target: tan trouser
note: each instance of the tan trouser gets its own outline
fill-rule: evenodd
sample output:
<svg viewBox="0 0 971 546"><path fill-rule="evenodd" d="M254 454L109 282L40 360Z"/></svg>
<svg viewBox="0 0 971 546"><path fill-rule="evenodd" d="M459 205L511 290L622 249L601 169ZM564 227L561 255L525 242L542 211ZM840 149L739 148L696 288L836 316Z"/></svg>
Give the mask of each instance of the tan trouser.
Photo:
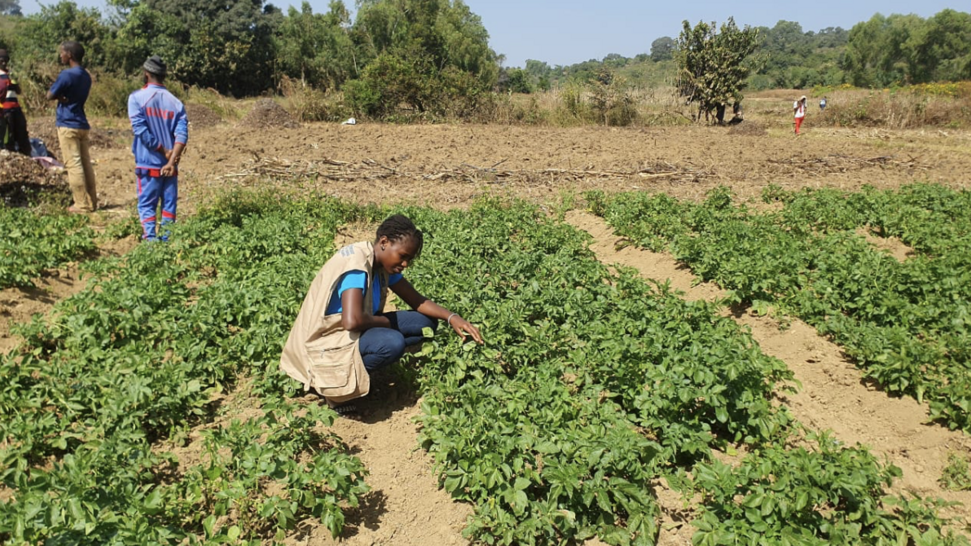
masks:
<svg viewBox="0 0 971 546"><path fill-rule="evenodd" d="M89 130L75 129L58 127L57 132L62 154L62 158L68 173L68 183L73 196L75 207L86 212L93 212L98 206L95 175L91 163L89 151Z"/></svg>

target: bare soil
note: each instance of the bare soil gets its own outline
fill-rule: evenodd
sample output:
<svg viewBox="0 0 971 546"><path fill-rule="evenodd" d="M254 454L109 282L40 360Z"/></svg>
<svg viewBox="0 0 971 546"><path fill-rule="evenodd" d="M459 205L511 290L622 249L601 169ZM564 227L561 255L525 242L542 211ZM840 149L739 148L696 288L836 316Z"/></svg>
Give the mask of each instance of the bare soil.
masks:
<svg viewBox="0 0 971 546"><path fill-rule="evenodd" d="M971 169L971 132L814 129L809 120L801 137L794 137L783 124L755 120L768 128L765 134L738 135L725 128L552 128L468 125L399 126L378 124L295 124L272 105L260 105L239 125L194 123L180 172L180 210L184 214L205 204L214 193L241 187L266 186L295 194L322 193L358 203L404 203L463 209L482 196L501 194L547 204L586 190L660 192L697 201L717 185L729 185L741 200L756 201L769 183L789 189L808 187L856 190L866 184L888 189L923 180L968 188ZM941 491L937 482L949 451L971 453L971 442L966 436L926 424L926 409L912 400L892 398L864 381L838 348L798 321L783 331L775 319L742 312L735 318L748 328L766 353L784 360L804 387L784 400L800 420L813 427L834 430L841 442L865 444L905 470L899 488L965 502L964 515L971 504L969 494ZM439 489L428 458L417 446L414 418L420 411L414 391L390 377L366 399L364 420L341 420L334 428L369 467L372 492L361 507L349 514L349 526L340 543L418 545L466 543L459 532L472 508L452 501ZM594 234L594 248L604 262L630 264L652 279L668 279L689 298L714 299L720 293L717 287L700 284L669 256L615 248L617 238L600 222L574 213L569 219ZM42 291L0 291L0 352L13 346L8 325L49 309L52 303L81 288L71 268L41 280ZM133 209L136 195L131 152L112 135L112 141L93 149L100 199L113 206ZM656 490L664 508L661 544L690 544L690 513L675 495L657 483ZM287 540L289 544L333 544L324 528L306 524ZM374 226L349 226L344 236L348 242L371 234ZM118 120L102 120L97 126L118 127Z"/></svg>
<svg viewBox="0 0 971 546"><path fill-rule="evenodd" d="M294 129L299 127L300 125L284 108L271 99L264 98L257 101L251 109L243 118L237 126L241 127L260 130L272 128ZM189 122L193 122L192 117Z"/></svg>
<svg viewBox="0 0 971 546"><path fill-rule="evenodd" d="M185 105L187 116L190 121L190 130L210 128L222 122L221 118L211 109L204 105L190 103Z"/></svg>

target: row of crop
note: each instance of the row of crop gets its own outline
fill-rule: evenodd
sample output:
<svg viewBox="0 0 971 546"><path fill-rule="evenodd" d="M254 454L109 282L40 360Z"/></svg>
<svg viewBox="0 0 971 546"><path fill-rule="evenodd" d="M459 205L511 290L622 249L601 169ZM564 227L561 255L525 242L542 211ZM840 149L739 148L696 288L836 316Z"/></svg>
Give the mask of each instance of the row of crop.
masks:
<svg viewBox="0 0 971 546"><path fill-rule="evenodd" d="M657 535L652 483L663 475L687 495L703 494L695 542L709 544L766 543L867 544L937 536L940 544L964 543L959 539L939 537L940 522L931 508L918 501L895 513L883 504L884 489L898 470L880 465L865 449L840 446L807 437L783 409L775 409L769 400L781 381L792 377L780 361L764 356L747 335L705 303L689 303L624 271L615 277L586 250L586 238L567 225L546 218L533 207L485 204L457 214L412 211L430 234L422 257L408 274L425 292L445 301L483 327L489 343L483 348L438 338L422 350L421 382L423 390L422 442L436 460L444 487L457 498L473 502L477 509L466 530L471 538L490 544L563 544L597 535L609 544L653 544ZM731 442L746 444L751 452L739 464L755 469L742 477L710 463L711 449ZM785 468L791 475L777 491L763 491ZM707 481L708 468L719 468L722 480ZM794 450L793 442L814 447Z"/></svg>
<svg viewBox="0 0 971 546"><path fill-rule="evenodd" d="M843 346L865 372L891 392L905 393L929 402L932 417L951 427L971 431L971 375L967 374L971 355L971 192L951 190L939 185L913 185L894 192L868 189L855 194L831 190L784 192L770 188L765 199L781 201L783 209L765 212L734 204L728 191L720 188L701 204L682 202L663 196L628 194L607 198L600 194L589 195L592 205L619 233L653 250L668 249L699 276L732 291L731 300L763 307L768 303L803 319ZM902 263L871 245L858 232L861 228L883 237L896 236L914 249L916 254Z"/></svg>
<svg viewBox="0 0 971 546"><path fill-rule="evenodd" d="M41 214L27 209L11 207L0 202L0 288L15 286L33 286L33 282L43 271L80 258L96 248L93 231L88 227L86 217L78 215L56 214Z"/></svg>
<svg viewBox="0 0 971 546"><path fill-rule="evenodd" d="M257 544L268 538L280 539L300 521L316 517L336 535L343 529L343 511L368 489L362 480L366 472L359 460L346 454L339 438L319 427L331 425L336 414L322 406L304 407L285 398L288 385L275 372L282 343L315 268L332 249L333 234L351 210L330 200L301 208L285 205L265 195L228 199L180 225L170 245L141 245L122 259L95 261L86 266L94 278L85 291L59 304L51 317L38 318L18 330L26 340L0 362L0 476L14 496L0 505L0 541L11 544L157 544L241 542ZM188 428L219 419L215 393L234 389L239 376L253 376L251 391L260 394L260 415L204 428L201 463L187 467L156 443L162 438L185 438Z"/></svg>

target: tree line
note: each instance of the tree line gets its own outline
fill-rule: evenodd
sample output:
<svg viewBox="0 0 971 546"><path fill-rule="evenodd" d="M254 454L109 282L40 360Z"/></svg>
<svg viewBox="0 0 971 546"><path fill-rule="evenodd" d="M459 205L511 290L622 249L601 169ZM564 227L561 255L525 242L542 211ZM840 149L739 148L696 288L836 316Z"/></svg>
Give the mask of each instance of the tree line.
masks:
<svg viewBox="0 0 971 546"><path fill-rule="evenodd" d="M860 23L848 30L836 26L808 32L797 22L782 20L772 27L750 27L758 36L756 47L744 60L749 73L745 85L756 90L779 88L808 88L818 86L836 86L847 83L860 87L886 87L942 81L971 80L971 14L947 9L927 19L914 15L875 15L868 21ZM630 57L612 54L605 57L563 66L530 59L524 69L507 69L511 91L527 92L578 81L591 81L604 69L623 73L634 85L653 86L673 83L677 69L673 62L679 47L677 38L662 36L651 43L649 52Z"/></svg>
<svg viewBox="0 0 971 546"><path fill-rule="evenodd" d="M675 85L683 81L685 57L678 54L687 41L664 36L652 41L649 52L629 58L617 54L568 66L552 66L540 60L528 60L523 68L503 67L504 58L489 47L489 35L480 18L461 0L358 0L354 18L342 0L332 0L326 13L314 13L308 2L285 12L264 0L107 0L108 9L81 8L69 0L42 7L40 13L23 17L18 0L0 0L0 47L13 50L13 66L23 77L41 81L56 74L55 45L66 39L75 39L87 47L86 66L106 73L133 75L148 55L157 53L167 60L172 74L182 84L212 89L236 97L259 95L276 90L286 81L326 92L339 89L351 110L374 117L391 117L400 104L420 113L459 115L473 111L495 91L526 93L574 83L597 85L607 72L635 86ZM745 41L746 54L713 56L707 63L739 62L746 79L737 88L800 88L847 83L867 87L971 79L971 14L948 9L926 19L913 15L876 16L847 30L837 27L805 32L797 22L781 21L773 27L747 27L753 38Z"/></svg>
<svg viewBox="0 0 971 546"><path fill-rule="evenodd" d="M314 13L307 1L300 9L290 8L286 13L263 0L109 0L107 14L64 0L18 21L0 34L0 46L13 50L14 67L27 77L49 74L57 44L66 39L78 40L87 48L86 66L111 73L133 74L151 53L163 56L174 79L185 85L210 88L235 97L258 95L275 89L286 78L320 90L342 89L355 110L380 118L389 106L405 103L421 112L447 106L454 112L475 107L476 98L494 89L500 67L481 20L460 0L360 0L354 21L342 0L331 0L327 13Z"/></svg>

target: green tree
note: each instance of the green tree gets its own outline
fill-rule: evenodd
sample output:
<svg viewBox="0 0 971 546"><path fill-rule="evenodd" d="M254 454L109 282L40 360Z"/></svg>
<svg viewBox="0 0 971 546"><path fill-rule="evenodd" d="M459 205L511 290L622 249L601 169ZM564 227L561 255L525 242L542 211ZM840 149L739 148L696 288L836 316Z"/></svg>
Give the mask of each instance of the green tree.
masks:
<svg viewBox="0 0 971 546"><path fill-rule="evenodd" d="M677 42L673 38L666 36L655 39L652 43L650 51L650 57L653 61L658 62L669 60L672 60L677 46Z"/></svg>
<svg viewBox="0 0 971 546"><path fill-rule="evenodd" d="M551 75L553 71L551 67L545 62L531 59L526 59L525 71L529 74L531 83L536 88L543 91L548 91L551 87Z"/></svg>
<svg viewBox="0 0 971 546"><path fill-rule="evenodd" d="M350 25L350 15L345 5L340 0L332 0L328 14L314 14L308 1L304 1L299 11L291 7L286 18L280 24L276 37L277 62L279 70L285 75L317 88L336 88L358 75L355 54L355 46L347 29Z"/></svg>
<svg viewBox="0 0 971 546"><path fill-rule="evenodd" d="M119 42L125 46L121 61L121 69L127 72L136 71L148 54L160 54L168 63L172 74L183 83L214 88L221 92L238 96L253 95L273 87L273 64L275 57L273 37L276 26L281 22L282 15L269 4L265 9L263 0L225 0L217 3L206 0L143 0L132 7L125 24L119 31Z"/></svg>
<svg viewBox="0 0 971 546"><path fill-rule="evenodd" d="M798 88L824 84L829 85L842 83L843 76L837 65L839 58L847 39L847 32L839 27L829 27L818 32L806 31L796 22L781 20L773 28L759 27L761 43L754 57L759 68L748 82L755 88L779 87L784 88Z"/></svg>
<svg viewBox="0 0 971 546"><path fill-rule="evenodd" d="M0 15L22 16L23 15L19 0L0 0Z"/></svg>
<svg viewBox="0 0 971 546"><path fill-rule="evenodd" d="M63 1L50 6L42 6L40 13L25 18L18 27L15 36L18 63L31 65L31 70L46 64L55 64L57 60L57 45L66 40L76 40L84 45L86 52L84 64L90 66L103 66L110 61L113 36L113 30L105 24L99 11L94 8L80 8L73 1Z"/></svg>
<svg viewBox="0 0 971 546"><path fill-rule="evenodd" d="M504 69L500 75L499 84L500 91L506 92L528 94L533 93L533 87L531 83L531 76L527 71L517 68L511 68L509 69Z"/></svg>
<svg viewBox="0 0 971 546"><path fill-rule="evenodd" d="M678 40L678 51L676 57L678 68L678 93L689 102L698 105L698 119L702 114L709 120L713 112L717 122L722 124L727 105L740 102L750 68L745 61L758 47L759 37L758 30L747 27L739 30L732 17L719 30L714 23L708 24L700 21L693 29L688 21L683 21L683 28Z"/></svg>
<svg viewBox="0 0 971 546"><path fill-rule="evenodd" d="M460 0L361 0L351 35L359 50L359 56L366 64L359 79L350 82L345 94L354 109L360 113L378 117L390 115L401 104L420 113L450 115L475 110L478 101L497 85L499 70L498 57L488 44L488 35L480 19Z"/></svg>
<svg viewBox="0 0 971 546"><path fill-rule="evenodd" d="M927 20L920 42L914 49L915 58L913 79L918 82L971 80L971 14L949 9L945 9Z"/></svg>
<svg viewBox="0 0 971 546"><path fill-rule="evenodd" d="M920 78L920 63L917 52L923 40L924 20L916 15L892 15L887 17L877 14L867 21L856 25L850 30L847 48L842 65L853 84L862 87L884 87L906 83L916 83L915 77Z"/></svg>

